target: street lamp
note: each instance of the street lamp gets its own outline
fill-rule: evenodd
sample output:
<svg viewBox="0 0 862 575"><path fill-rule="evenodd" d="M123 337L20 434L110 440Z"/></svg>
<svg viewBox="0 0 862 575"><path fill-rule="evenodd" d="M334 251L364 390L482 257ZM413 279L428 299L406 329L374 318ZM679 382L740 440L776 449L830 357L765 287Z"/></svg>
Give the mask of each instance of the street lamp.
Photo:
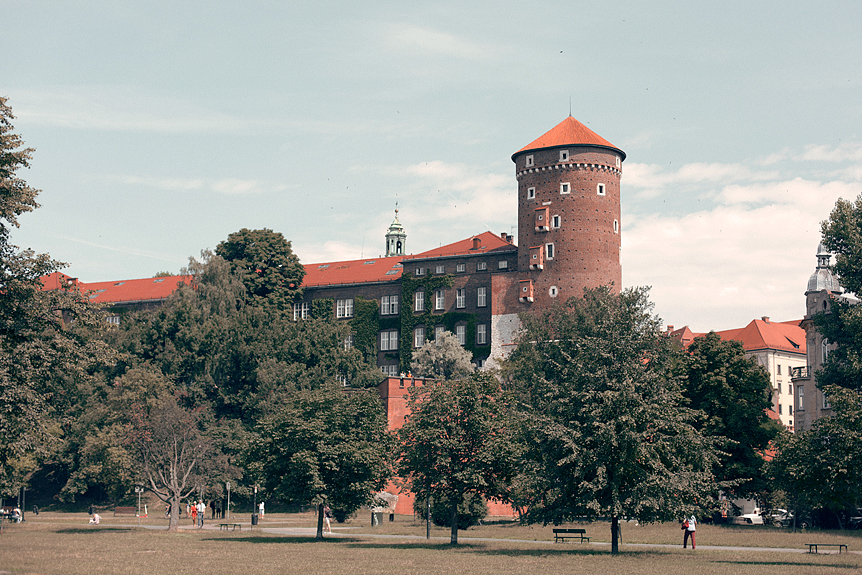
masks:
<svg viewBox="0 0 862 575"><path fill-rule="evenodd" d="M136 514L138 521L138 526L140 526L141 502L141 495L144 491L143 485L135 485L135 492L137 495L138 504L137 502L137 514Z"/></svg>

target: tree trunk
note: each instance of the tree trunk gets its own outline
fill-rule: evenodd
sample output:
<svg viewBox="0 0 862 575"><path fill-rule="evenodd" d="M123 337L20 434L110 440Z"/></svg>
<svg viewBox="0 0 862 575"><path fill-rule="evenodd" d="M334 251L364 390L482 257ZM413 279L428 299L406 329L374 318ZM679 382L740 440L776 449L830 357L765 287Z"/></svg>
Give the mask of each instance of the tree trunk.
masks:
<svg viewBox="0 0 862 575"><path fill-rule="evenodd" d="M324 510L324 503L319 503L317 507L317 512L318 516L317 527L316 540L323 540L323 532Z"/></svg>
<svg viewBox="0 0 862 575"><path fill-rule="evenodd" d="M180 502L178 497L175 496L170 499L170 507L169 530L174 532L178 531L179 521L179 516Z"/></svg>
<svg viewBox="0 0 862 575"><path fill-rule="evenodd" d="M450 545L458 545L458 527L457 504L454 504L452 509L451 520L451 530Z"/></svg>
<svg viewBox="0 0 862 575"><path fill-rule="evenodd" d="M612 543L612 548L611 550L614 555L619 553L619 516L613 516L611 521Z"/></svg>

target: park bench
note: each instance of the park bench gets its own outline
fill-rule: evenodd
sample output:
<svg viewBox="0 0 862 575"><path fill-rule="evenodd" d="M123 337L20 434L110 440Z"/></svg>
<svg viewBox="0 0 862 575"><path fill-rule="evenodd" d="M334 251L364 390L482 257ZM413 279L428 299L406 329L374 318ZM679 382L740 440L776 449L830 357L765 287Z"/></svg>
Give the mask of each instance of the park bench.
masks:
<svg viewBox="0 0 862 575"><path fill-rule="evenodd" d="M223 523L221 524L220 525L220 530L227 530L229 527L232 531L237 529L238 527L241 531L241 524L229 523Z"/></svg>
<svg viewBox="0 0 862 575"><path fill-rule="evenodd" d="M809 549L809 553L818 554L818 547L826 547L830 546L834 547L838 547L839 551L839 555L842 551L847 551L847 544L839 544L817 543L808 543Z"/></svg>
<svg viewBox="0 0 862 575"><path fill-rule="evenodd" d="M119 506L114 509L114 516L121 515L127 515L136 516L137 514L136 508L134 506L128 507L123 507Z"/></svg>
<svg viewBox="0 0 862 575"><path fill-rule="evenodd" d="M585 535L586 531L585 529L576 529L560 528L558 529L553 529L555 540L555 542L564 541L570 538L579 538L581 543L585 541L590 542L590 537Z"/></svg>

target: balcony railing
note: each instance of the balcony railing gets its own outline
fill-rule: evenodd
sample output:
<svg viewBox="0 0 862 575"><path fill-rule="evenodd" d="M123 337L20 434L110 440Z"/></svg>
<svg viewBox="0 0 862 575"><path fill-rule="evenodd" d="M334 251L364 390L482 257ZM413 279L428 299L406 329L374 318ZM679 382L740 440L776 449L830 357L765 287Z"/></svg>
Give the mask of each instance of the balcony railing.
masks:
<svg viewBox="0 0 862 575"><path fill-rule="evenodd" d="M803 378L807 378L811 377L811 366L802 366L800 367L795 367L791 368L790 373L792 379Z"/></svg>

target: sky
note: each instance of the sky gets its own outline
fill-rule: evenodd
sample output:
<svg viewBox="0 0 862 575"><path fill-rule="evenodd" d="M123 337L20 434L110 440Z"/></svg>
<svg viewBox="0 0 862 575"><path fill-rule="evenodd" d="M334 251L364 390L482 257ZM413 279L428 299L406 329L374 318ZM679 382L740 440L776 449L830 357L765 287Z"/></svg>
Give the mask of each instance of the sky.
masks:
<svg viewBox="0 0 862 575"><path fill-rule="evenodd" d="M778 322L803 318L806 279L814 272L821 225L839 198L854 200L862 191L862 2L831 2L557 2L217 1L79 1L0 0L0 91L16 114L15 130L35 152L31 168L20 173L39 193L40 208L21 217L11 241L69 264L63 272L87 282L140 278L179 269L241 228L269 228L283 233L304 264L381 256L396 204L407 235L407 253L417 253L487 231L517 234L516 180L511 155L571 115L627 153L621 170L623 287L651 286L650 298L664 323L700 331L741 327L765 315Z"/></svg>

